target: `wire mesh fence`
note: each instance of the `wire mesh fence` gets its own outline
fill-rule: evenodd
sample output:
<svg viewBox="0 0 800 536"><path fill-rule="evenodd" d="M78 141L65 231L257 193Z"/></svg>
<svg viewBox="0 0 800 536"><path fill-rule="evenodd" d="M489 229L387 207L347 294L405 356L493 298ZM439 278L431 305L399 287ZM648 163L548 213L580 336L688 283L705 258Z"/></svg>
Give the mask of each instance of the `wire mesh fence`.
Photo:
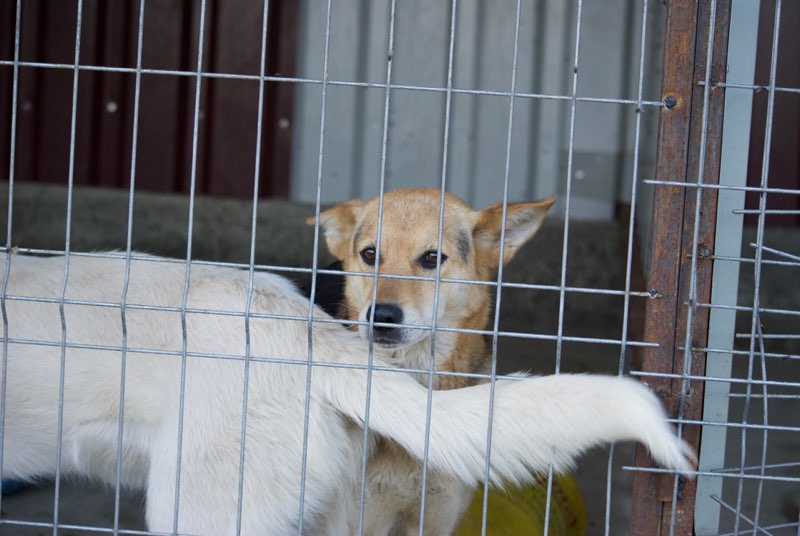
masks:
<svg viewBox="0 0 800 536"><path fill-rule="evenodd" d="M64 255L63 279L56 297L14 295L6 291L14 255L8 257L0 303L3 314L3 394L9 381L8 357L15 344L59 348L62 375L58 406L64 406L64 373L69 349L111 350L121 356L117 442L122 444L126 389L126 356L133 353L169 356L181 360L178 438L181 434L187 359L240 360L243 374L237 529L241 528L247 430L249 371L253 363L291 364L306 368L304 445L308 445L308 412L313 368L339 365L313 361L312 332L316 323L338 323L375 330L377 321L318 318L311 304L306 315L272 315L251 311L256 275L265 269L310 280L310 304L314 302L320 275L371 276L373 306L380 280L427 281L435 284L432 323L399 326L429 332L432 354L438 337L461 333L489 337L489 373L437 370L434 358L426 368L366 366L370 369L489 382L514 381L503 361L504 342L540 343L549 353L548 373L571 369L568 351L580 345L614 354L607 372L626 373L635 352L642 369L631 371L661 394L679 434L697 446L701 455L696 481L683 481L670 471L653 468L642 450L633 462L623 448L603 453L588 502L603 501L600 517L589 520L592 533L687 534L797 534L800 479L797 447L800 429L792 412L800 385L795 272L800 263L797 251L770 242L776 228L765 225L771 216L798 214L794 209L769 209L773 196L798 197L798 187L770 187L771 142L777 95L797 96L800 89L778 84L779 37L793 21L781 20L782 1L775 0L769 80L757 84L736 40L755 40L752 6L745 2L690 2L688 6L671 4L661 13L647 1L626 3L628 16L639 30L635 54L630 55L634 94L609 96L580 84L586 65L581 63L589 2L577 0L568 12L570 70L562 92L520 91L520 28L532 7L522 0L513 2L511 65L502 90L459 87L455 82L459 1L449 3L445 76L443 84L398 83L394 71L397 34L412 29L397 26L399 5L393 0L387 4L382 83L330 77L332 19L340 4L331 0L314 6L325 13L321 77L267 74L270 1L264 2L260 14L259 73L213 72L203 41L217 2L202 0L195 4L197 43L191 69L151 68L143 63L147 1L134 2L137 23L132 38L136 66L95 65L81 55L84 16L89 2L77 0L71 63L23 59L24 1L17 0L3 28L13 28L12 56L0 59L0 68L10 73L8 181L5 254ZM433 93L443 97L438 176L428 185L439 189L437 251L442 251L446 192L452 190L454 101L458 96L504 100L502 170L503 234L513 185L515 141L520 102L556 102L563 106L564 155L561 167L559 243L553 280L516 282L500 262L494 280L444 278L438 261L434 277L379 273L381 246L372 273L326 269L320 225L314 226L308 266L287 266L279 262L258 262L259 227L266 89L268 83L319 87L313 206L307 214L321 220L324 184L334 179L325 171L336 130L328 105L332 88L382 90L379 140L377 244L381 244L384 195L388 190L391 150L393 100L400 92ZM211 79L245 81L258 87L245 260L200 260L195 252L199 165L203 158L204 82ZM124 74L134 78L124 240L115 252L87 252L75 247L75 178L78 159L81 77L93 72ZM185 240L182 259L157 258L137 253L134 238L140 132L140 105L145 77L183 78L192 86ZM576 139L582 135L581 106L589 103L618 108L627 119L626 162L622 182L631 215L619 227L624 238L617 265L621 276L614 285L583 284L574 276L576 221L573 190L580 175L575 163ZM19 117L24 110L18 84L25 71L58 70L71 75L63 246L32 247L20 240L19 201L26 184L16 179ZM74 523L62 503L62 412L51 507L43 520L6 515L9 498L3 498L0 531L39 530L150 534L125 520L122 454L116 456L111 523ZM242 311L198 309L189 304L193 268L210 265L242 269L248 274L247 297ZM177 307L132 303L128 297L129 269L134 261L185 265L182 301ZM126 278L118 301L92 301L68 296L71 258L113 258L125 263ZM437 325L441 285L487 286L494 291L493 315L482 329ZM250 355L250 323L260 319L306 323L309 359ZM187 314L242 318L244 353L193 352L187 341ZM183 347L172 350L128 346L128 313L139 309L179 314ZM61 337L59 341L21 339L8 329L8 302L54 303L60 309ZM70 341L67 306L119 309L122 338L115 346ZM749 146L750 107L728 108L761 92L768 94L760 182L748 186L741 161L741 146ZM587 297L613 298L620 323L598 335L569 329L569 300ZM502 328L501 313L524 292L546 293L553 302L551 330L537 330L518 321ZM659 95L646 91L653 43L664 40L664 71ZM545 482L543 533L552 533L553 468ZM658 157L652 170L645 156L655 149L645 131L659 113ZM173 512L175 533L180 515L181 444L179 438ZM298 533L304 533L306 468L304 451L298 508ZM420 534L424 531L428 471L426 458L419 472L422 483ZM361 532L365 505L368 455L360 465ZM653 13L666 19L664 36L651 34ZM482 495L481 530L487 531L489 488ZM725 70L744 60L743 77ZM367 419L363 439L363 453L371 446ZM789 287L780 299L764 288ZM757 206L745 205L745 193L757 195ZM755 218L755 229L745 229L745 217ZM3 463L3 443L0 431L0 469ZM8 408L1 400L0 422ZM547 2L534 2L539 14ZM492 445L491 420L486 445ZM644 256L645 277L638 273Z"/></svg>

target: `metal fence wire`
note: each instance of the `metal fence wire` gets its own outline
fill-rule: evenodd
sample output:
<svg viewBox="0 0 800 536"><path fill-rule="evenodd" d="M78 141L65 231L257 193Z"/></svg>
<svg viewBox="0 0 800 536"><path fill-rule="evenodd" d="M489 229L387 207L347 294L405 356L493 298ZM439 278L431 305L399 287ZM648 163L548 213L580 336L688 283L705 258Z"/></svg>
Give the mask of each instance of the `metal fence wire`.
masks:
<svg viewBox="0 0 800 536"><path fill-rule="evenodd" d="M407 29L396 25L401 2L388 1L385 73L382 83L331 77L331 21L339 2L326 2L322 73L318 78L266 74L270 2L264 1L261 11L260 73L255 74L209 71L204 40L212 0L198 1L196 65L192 70L150 68L143 65L144 28L149 1L138 0L134 67L97 65L80 61L84 0L78 0L72 63L33 61L21 58L21 36L25 31L23 0L17 0L2 28L13 28L13 57L0 59L0 68L10 73L9 149L5 253L65 256L63 279L59 298L16 296L7 291L8 276L14 268L13 257L6 265L0 303L3 318L2 393L9 381L8 356L18 344L60 347L61 367L59 441L51 505L43 518L16 517L9 505L17 496L1 497L0 534L45 533L154 534L126 521L121 452L116 459L117 484L105 493L114 495L112 522L73 523L64 511L61 438L67 348L90 348L118 352L122 359L118 440L121 444L125 417L126 355L131 352L169 355L181 359L179 438L181 434L187 359L199 358L241 360L244 380L237 521L241 524L250 364L255 361L290 363L306 368L306 447L313 367L341 365L314 362L310 335L316 321L311 304L305 317L282 317L251 312L255 273L267 270L310 278L313 303L318 275L339 273L321 267L321 229L314 227L312 265L302 268L257 262L265 85L271 83L318 87L320 112L317 128L315 215L319 221L326 175L326 144L338 126L327 121L329 96L334 88L368 89L383 92L378 189L381 215L390 159L392 127L390 109L398 92L431 93L443 96L443 134L437 187L441 189L438 243L441 250L445 192L449 189L454 101L458 96L505 100L502 203L509 204L517 108L523 102L557 102L565 106L563 181L559 209L564 222L557 283L508 282L501 263L494 282L443 279L436 268L436 312L440 283L486 285L497 290L489 329L466 331L491 338L491 373L472 374L430 370L411 370L422 375L462 375L489 381L513 381L515 377L498 373L503 339L553 344L554 373L560 373L566 345L575 343L613 348L618 356L616 373L630 372L660 393L678 433L697 448L701 458L694 480L685 480L654 466L641 446L629 462L617 447L604 452L602 496L585 496L586 502L603 503L602 518L589 520L592 533L800 535L800 426L795 415L800 393L800 306L790 300L797 286L800 251L779 240L781 229L767 225L772 214L795 214L799 211L768 208L774 196L798 197L798 187L770 187L772 127L779 95L800 97L800 88L778 85L779 35L796 30L797 20L781 20L782 1L774 0L769 82L756 84L754 72L760 2L745 0L671 1L664 8L665 27L655 36L648 18L657 8L646 0L630 1L641 36L629 69L636 73L634 97L610 97L581 89L583 30L593 23L584 16L585 0L570 3L570 71L564 91L539 93L519 90L520 26L533 10L526 0L515 0L511 70L503 90L458 87L454 71L459 0L450 2L445 85L398 84L393 69L396 37ZM204 81L211 79L243 80L257 85L258 97L248 262L220 262L196 259L193 244ZM575 141L581 127L576 111L584 103L617 107L634 117L625 187L631 215L624 225L624 283L609 289L569 283L569 245L576 219L573 204ZM79 96L81 77L89 72L121 73L135 78L124 250L113 252L75 251L73 229ZM142 79L146 77L185 77L194 85L185 256L181 259L152 258L135 252L133 234L137 199L137 162ZM57 70L72 75L64 247L30 247L18 239L19 198L27 185L15 178L20 102L19 82L22 70ZM233 267L248 271L248 298L243 311L201 310L188 306L192 269L200 264ZM130 265L132 260L185 264L185 284L181 307L146 306L128 301ZM127 276L118 302L74 300L67 295L71 258L103 257L125 259ZM250 356L250 321L256 317L307 323L309 361ZM229 315L244 319L245 355L195 353L187 345L186 314ZM621 333L601 337L568 334L564 324L569 297L608 296L622 301ZM180 313L183 345L180 351L128 347L126 313L139 308ZM503 298L522 289L557 296L557 317L553 333L500 328ZM70 341L66 305L119 309L123 336L118 347L100 347ZM59 304L61 341L19 340L9 329L6 305L16 299ZM757 186L746 183L753 97L766 92L767 106L762 166ZM662 40L664 52L660 94L655 99L646 91L649 47ZM642 163L647 113L658 114L658 144L654 171ZM546 482L544 534L548 534L553 490L552 468ZM179 443L173 530L178 531L181 448ZM439 326L406 326L431 331L431 337L460 329ZM772 303L766 299L766 287L790 288ZM303 534L305 459L298 513ZM367 468L365 455L360 475L362 516ZM616 502L631 501L628 514L616 518ZM642 332L634 312L640 304L645 308ZM488 489L483 496L483 533L486 529ZM372 289L374 303L379 279L376 261ZM757 207L745 205L746 193L757 197ZM5 420L6 402L0 399L0 423ZM380 274L382 278L414 279L406 275ZM3 433L0 427L0 470L3 464ZM423 491L427 472L427 458L422 467ZM405 374L410 369L381 367ZM362 449L370 445L366 429ZM537 0L534 8L551 3ZM636 275L643 264L644 279Z"/></svg>

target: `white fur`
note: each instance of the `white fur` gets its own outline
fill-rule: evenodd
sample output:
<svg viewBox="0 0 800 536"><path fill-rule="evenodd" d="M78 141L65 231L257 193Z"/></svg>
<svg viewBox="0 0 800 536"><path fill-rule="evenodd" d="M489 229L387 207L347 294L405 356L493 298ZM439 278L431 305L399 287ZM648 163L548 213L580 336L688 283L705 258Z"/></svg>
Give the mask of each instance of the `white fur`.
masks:
<svg viewBox="0 0 800 536"><path fill-rule="evenodd" d="M248 273L226 268L192 265L188 308L238 312L238 317L187 311L185 377L178 531L186 534L232 534L236 527L245 361L204 357L197 354L245 356L245 306ZM691 452L666 423L658 400L645 386L626 378L577 375L564 375L496 382L489 477L493 483L529 481L553 462L557 469L568 467L583 450L599 443L622 440L641 440L662 465L689 472ZM149 530L170 532L173 528L182 361L183 339L180 311L160 311L132 307L138 305L181 308L186 267L178 263L133 261L126 303L127 336L122 483L146 488L146 517ZM308 324L303 320L250 318L251 357L296 360L297 364L250 361L241 529L243 534L286 534L298 530L307 378ZM121 369L122 324L120 308L67 303L64 307L67 347L64 366L61 470L115 482ZM8 371L5 405L3 477L30 478L54 475L57 461L62 328L59 304L7 299ZM353 486L360 473L362 430L366 412L367 372L361 368L312 367L307 436L304 523L312 529ZM486 462L489 384L433 393L428 457L431 468L473 484L482 481ZM406 373L373 372L368 422L371 430L399 443L415 458L423 457L428 391ZM66 299L115 304L121 302L125 270L124 260L71 256ZM7 295L59 299L64 271L64 257L42 258L13 255ZM334 323L313 324L313 362L367 364L367 343ZM283 277L256 273L251 312L306 318L309 304ZM375 364L384 364L382 355L375 355ZM315 309L315 318L329 318Z"/></svg>

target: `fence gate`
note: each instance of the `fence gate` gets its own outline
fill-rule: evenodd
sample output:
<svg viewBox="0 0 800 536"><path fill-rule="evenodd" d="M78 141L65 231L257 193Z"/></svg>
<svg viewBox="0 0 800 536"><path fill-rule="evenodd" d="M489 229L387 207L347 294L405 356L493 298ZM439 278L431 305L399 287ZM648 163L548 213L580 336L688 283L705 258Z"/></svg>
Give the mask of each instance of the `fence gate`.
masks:
<svg viewBox="0 0 800 536"><path fill-rule="evenodd" d="M789 405L798 400L797 349L798 306L761 303L759 296L768 276L777 284L795 287L800 256L768 246L771 218L799 214L798 210L772 209L787 197L798 199L798 187L770 187L770 148L777 98L793 96L796 105L798 87L779 87L779 49L782 2L770 2L766 12L775 18L764 25L764 6L755 1L714 1L676 1L668 2L657 167L654 184L653 219L647 234L650 248L645 260L647 288L653 298L647 302L644 340L658 345L642 349L640 376L662 396L680 432L700 453L698 478L687 482L653 468L638 470L634 482L630 534L798 534L798 427ZM755 93L766 93L765 135L763 141L750 137ZM755 80L757 38L766 29L769 33L768 80ZM763 158L749 167L757 170L757 185L747 186L748 156L763 142ZM742 252L744 221L756 223L755 235ZM653 467L644 448L637 448L636 467ZM786 20L783 31L796 31L797 18ZM766 512L785 509L782 524ZM745 205L746 193L755 201L756 207Z"/></svg>

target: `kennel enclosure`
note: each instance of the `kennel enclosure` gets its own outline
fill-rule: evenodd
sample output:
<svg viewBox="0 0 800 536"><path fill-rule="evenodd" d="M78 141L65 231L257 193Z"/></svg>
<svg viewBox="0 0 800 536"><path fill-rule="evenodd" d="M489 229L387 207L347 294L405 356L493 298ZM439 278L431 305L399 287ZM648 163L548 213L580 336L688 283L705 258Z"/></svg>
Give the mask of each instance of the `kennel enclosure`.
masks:
<svg viewBox="0 0 800 536"><path fill-rule="evenodd" d="M325 268L318 231L299 227L324 204L407 186L433 186L453 192L476 205L558 194L560 220L544 230L555 240L551 274L520 264L499 272L498 314L540 297L543 305L523 320L495 317L489 335L497 343L492 359L507 373L506 351L519 354L512 363L548 373L571 369L571 352L612 354L599 370L636 375L659 392L680 434L699 449L697 480L685 482L652 466L641 449L628 461L623 447L600 454L600 470L591 475L603 500L593 531L611 534L797 534L800 485L796 407L800 382L798 338L798 167L788 158L800 97L796 60L797 4L783 1L613 1L404 2L338 1L30 2L21 0L0 6L1 162L6 181L5 253L92 255L86 251L118 248L123 257L140 248L195 262L215 262L309 278ZM25 495L3 497L0 529L140 533L142 526L120 524L122 491L114 488L110 522L71 521L62 504L58 477L44 518L6 512ZM621 239L614 263L617 279L587 278L581 271L599 248L594 237ZM308 251L278 255L283 244L262 227L269 218ZM80 222L113 222L114 232L92 239ZM201 237L217 232L239 247L204 247ZM607 312L616 319L608 329L580 325ZM547 358L536 362L518 350L529 343ZM3 364L18 340L4 331ZM303 210L259 200L286 196ZM86 186L120 187L104 197ZM602 306L584 312L579 301ZM63 188L30 184L61 181ZM19 298L2 291L0 303ZM213 199L237 195L245 201ZM57 207L54 217L40 208Z"/></svg>

